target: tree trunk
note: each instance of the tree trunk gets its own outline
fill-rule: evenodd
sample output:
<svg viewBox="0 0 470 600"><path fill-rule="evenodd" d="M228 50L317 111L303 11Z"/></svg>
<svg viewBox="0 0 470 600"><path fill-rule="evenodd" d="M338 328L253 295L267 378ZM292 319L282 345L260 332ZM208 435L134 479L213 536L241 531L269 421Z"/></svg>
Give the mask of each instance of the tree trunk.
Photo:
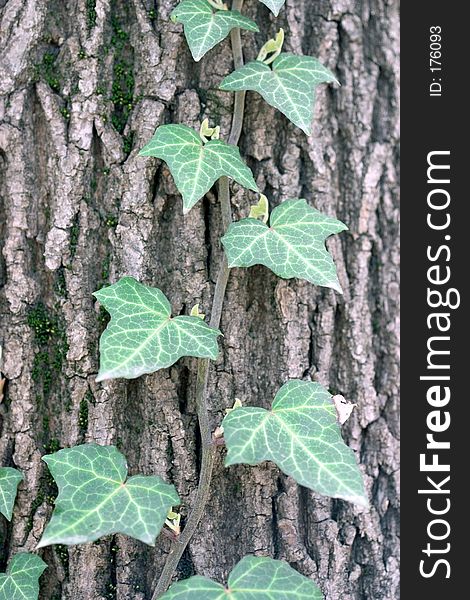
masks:
<svg viewBox="0 0 470 600"><path fill-rule="evenodd" d="M0 460L25 472L11 525L1 520L1 567L14 552L33 550L51 512L56 489L40 457L49 451L85 442L116 445L126 455L131 473L159 474L176 485L186 515L197 488L200 449L194 400L196 360L185 358L172 367L132 381L95 382L98 365L98 340L108 318L92 298L92 292L126 274L166 292L177 315L199 302L208 314L220 257L221 218L215 190L183 217L182 201L164 163L136 155L158 125L173 122L197 127L205 116L228 134L234 95L218 91L219 81L233 69L229 40L194 64L179 26L168 19L175 0L0 0L0 234L1 334L6 392L0 411ZM346 222L350 229L327 242L337 264L344 295L297 280L281 280L263 267L232 270L224 308L220 357L211 367L209 398L214 428L237 397L245 404L268 407L277 389L289 378L312 378L359 405L344 428L345 441L357 452L372 501L371 511L318 495L295 484L272 464L223 468L224 448L217 458L213 490L206 516L179 565L178 578L200 573L223 582L240 557L252 553L283 559L319 583L327 600L398 599L398 207L397 203L398 73L398 0L289 0L277 19L257 0L247 0L243 11L259 23L261 34L242 33L246 59L254 59L260 46L282 26L286 32L285 50L315 56L335 72L342 86L319 86L313 135L309 138L255 94L249 92L241 151L273 206L288 198L303 197L313 206ZM49 567L42 579L41 599L69 600L150 599L152 579L161 569L171 541L160 535L155 549L118 534L84 546L48 548L41 552ZM246 216L255 196L232 185L234 219Z"/></svg>

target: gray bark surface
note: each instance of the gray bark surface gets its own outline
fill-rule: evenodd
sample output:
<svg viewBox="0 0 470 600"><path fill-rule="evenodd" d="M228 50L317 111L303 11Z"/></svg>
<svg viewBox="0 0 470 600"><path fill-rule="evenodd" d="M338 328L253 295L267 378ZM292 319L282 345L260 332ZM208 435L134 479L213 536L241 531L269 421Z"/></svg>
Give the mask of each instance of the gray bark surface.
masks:
<svg viewBox="0 0 470 600"><path fill-rule="evenodd" d="M172 367L137 380L96 383L99 336L107 321L90 294L126 274L165 291L177 315L197 304L208 314L220 256L221 221L216 194L210 194L183 217L181 199L163 162L136 156L158 125L177 121L197 128L203 117L220 123L223 135L229 132L233 95L216 90L221 78L232 70L230 44L226 41L196 64L192 61L180 27L168 19L177 0L0 0L0 312L6 394L0 408L0 461L24 471L12 524L0 523L2 566L15 552L33 550L51 513L55 489L40 456L61 447L92 441L117 445L127 457L131 473L159 474L176 485L186 514L197 489L199 447L194 400L196 360L185 358ZM281 26L287 31L284 50L316 56L336 73L342 86L319 86L313 135L309 138L255 94L249 93L240 150L274 206L286 198L302 197L321 210L344 221L350 230L327 242L337 264L344 295L297 280L281 280L263 267L232 270L222 321L221 355L211 368L209 398L214 428L237 397L245 404L268 407L277 389L289 378L312 378L359 405L343 429L346 441L357 453L372 502L370 511L315 494L282 475L274 465L223 468L223 448L216 462L213 490L205 518L179 566L178 578L198 573L223 581L239 558L250 552L282 559L320 584L327 600L397 600L398 590L398 115L398 0L289 0L277 19L257 0L248 0L243 11L260 23L261 34L243 33L246 60L255 59L259 46ZM50 567L42 578L41 598L55 600L149 600L152 577L161 569L170 541L161 535L154 549L119 534L88 545L40 551ZM246 216L255 196L232 185L234 219Z"/></svg>

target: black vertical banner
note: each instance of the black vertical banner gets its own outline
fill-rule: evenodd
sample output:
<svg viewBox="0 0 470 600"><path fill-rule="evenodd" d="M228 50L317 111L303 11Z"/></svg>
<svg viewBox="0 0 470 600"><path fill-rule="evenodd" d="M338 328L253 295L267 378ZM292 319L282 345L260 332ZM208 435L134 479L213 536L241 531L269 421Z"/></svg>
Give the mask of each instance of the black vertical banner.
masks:
<svg viewBox="0 0 470 600"><path fill-rule="evenodd" d="M467 597L467 553L465 549L470 530L468 518L470 471L469 395L464 380L470 380L469 328L467 313L470 264L469 195L465 182L470 174L470 153L468 147L470 109L467 90L467 42L470 36L461 3L429 0L425 2L403 2L402 9L402 370L402 561L402 599L424 598L428 600Z"/></svg>

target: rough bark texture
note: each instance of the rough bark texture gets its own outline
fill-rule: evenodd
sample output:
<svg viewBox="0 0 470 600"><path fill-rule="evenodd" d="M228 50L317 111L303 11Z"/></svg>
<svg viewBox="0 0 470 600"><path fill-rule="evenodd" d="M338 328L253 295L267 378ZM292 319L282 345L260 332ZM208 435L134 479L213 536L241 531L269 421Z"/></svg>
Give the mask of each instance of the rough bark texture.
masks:
<svg viewBox="0 0 470 600"><path fill-rule="evenodd" d="M157 473L176 483L186 515L197 485L199 452L194 401L195 361L187 358L171 368L137 380L96 384L98 338L107 320L90 295L95 289L127 273L167 293L176 313L187 312L197 301L208 314L220 255L221 220L216 196L210 194L183 218L181 200L164 163L136 156L159 123L180 122L195 126L206 116L229 131L233 95L216 90L221 78L233 68L228 40L195 65L178 26L168 19L177 0L0 0L0 285L0 302L6 395L0 407L0 464L16 466L25 473L11 525L1 520L2 566L15 551L33 549L51 512L55 488L40 458L47 451L88 441L117 445L127 456L131 472ZM254 58L260 45L281 26L286 30L286 50L317 56L335 72L343 85L319 87L314 134L308 138L256 95L249 93L241 150L273 204L297 196L348 224L350 231L335 237L328 244L338 266L344 296L297 280L280 280L263 267L232 271L222 322L222 351L210 374L210 398L214 427L237 397L248 405L268 406L277 388L289 378L314 378L359 405L344 429L345 440L357 451L372 500L370 511L317 495L298 486L272 466L223 468L223 448L217 461L213 491L205 519L179 566L179 578L198 572L223 581L238 559L249 552L284 559L320 584L327 600L398 599L398 260L397 155L398 117L398 0L289 0L276 20L261 2L248 0L243 11L260 23L260 35L243 34L246 58ZM42 579L42 598L70 600L149 599L151 579L161 568L170 541L160 536L154 549L120 535L81 547L46 549L42 554L50 566ZM246 216L254 196L232 186L234 217Z"/></svg>

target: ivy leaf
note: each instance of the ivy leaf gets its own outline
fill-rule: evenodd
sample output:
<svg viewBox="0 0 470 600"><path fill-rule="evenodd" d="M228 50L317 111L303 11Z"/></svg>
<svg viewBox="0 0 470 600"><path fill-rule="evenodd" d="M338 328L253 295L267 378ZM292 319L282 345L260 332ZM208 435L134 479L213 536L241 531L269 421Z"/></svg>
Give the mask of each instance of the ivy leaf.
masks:
<svg viewBox="0 0 470 600"><path fill-rule="evenodd" d="M337 419L335 407L330 393L318 383L298 380L291 380L280 388L269 411L262 408L244 407L233 410L223 419L224 437L228 452L225 465L242 464L255 465L267 460L273 461L283 472L292 477L300 484L324 495L349 501L367 507L368 503L361 474L353 452L343 441Z"/></svg>
<svg viewBox="0 0 470 600"><path fill-rule="evenodd" d="M185 316L171 317L171 305L161 290L143 285L131 277L124 277L116 283L93 294L111 314L111 320L100 339L100 369L96 381L121 377L130 379L168 367L184 356L216 359L218 354L217 337L221 334L218 330L210 328L201 318L194 316Z"/></svg>
<svg viewBox="0 0 470 600"><path fill-rule="evenodd" d="M126 458L113 446L101 446L94 444L86 444L65 449L43 457L58 487L59 491L52 517L38 545L38 549L53 544L65 544L69 545L96 541L99 537L110 534L119 533L128 535L152 546L164 523L169 509L180 502L174 486L165 483L160 477L137 475L127 478Z"/></svg>
<svg viewBox="0 0 470 600"><path fill-rule="evenodd" d="M13 508L17 492L17 488L19 484L23 479L23 475L16 469L8 467L0 467L0 513L4 515L9 520L11 520Z"/></svg>
<svg viewBox="0 0 470 600"><path fill-rule="evenodd" d="M6 573L0 573L0 600L37 600L39 595L39 578L43 572L47 567L46 563L37 555L29 553L19 553L13 557Z"/></svg>
<svg viewBox="0 0 470 600"><path fill-rule="evenodd" d="M273 13L277 17L281 9L285 2L285 0L261 0L261 2L267 6Z"/></svg>
<svg viewBox="0 0 470 600"><path fill-rule="evenodd" d="M310 206L302 199L291 199L285 201L271 212L270 226L256 219L247 218L231 224L222 240L230 267L248 267L258 264L265 265L280 277L288 279L295 277L305 279L314 284L332 288L341 293L341 289L333 260L325 247L325 239L330 235L348 229L343 223L331 217L326 216Z"/></svg>
<svg viewBox="0 0 470 600"><path fill-rule="evenodd" d="M242 15L239 11L219 10L214 11L209 3L205 0L183 0L171 13L172 21L183 23L185 36L193 57L195 61L199 61L204 55L226 37L233 28L240 28L258 33L259 29L254 21Z"/></svg>
<svg viewBox="0 0 470 600"><path fill-rule="evenodd" d="M277 109L310 136L314 110L315 89L318 84L328 82L336 82L334 75L315 58L307 56L297 56L290 53L281 53L274 61L271 66L259 61L253 61L231 73L221 82L220 89L226 91L250 90L258 92L266 102Z"/></svg>
<svg viewBox="0 0 470 600"><path fill-rule="evenodd" d="M185 125L165 125L158 128L149 143L139 153L144 156L152 156L162 159L167 163L175 181L177 187L183 197L183 212L187 213L210 189L221 176L228 176L235 180L241 185L254 191L258 189L250 170L241 159L239 149L220 140L213 139L204 144L197 132Z"/></svg>
<svg viewBox="0 0 470 600"><path fill-rule="evenodd" d="M297 572L285 562L264 557L245 556L235 567L229 577L226 589L223 585L201 576L194 576L174 584L170 588L167 593L162 596L161 600L234 600L322 600L323 596L320 590L314 582Z"/></svg>

